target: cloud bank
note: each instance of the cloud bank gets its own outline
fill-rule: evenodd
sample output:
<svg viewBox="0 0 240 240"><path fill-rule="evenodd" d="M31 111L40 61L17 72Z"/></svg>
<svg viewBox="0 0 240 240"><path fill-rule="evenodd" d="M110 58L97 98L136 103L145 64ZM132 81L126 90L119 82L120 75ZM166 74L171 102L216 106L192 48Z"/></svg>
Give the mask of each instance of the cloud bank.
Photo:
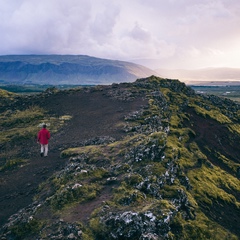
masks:
<svg viewBox="0 0 240 240"><path fill-rule="evenodd" d="M15 54L81 54L104 58L132 61L154 68L188 68L215 67L240 67L240 32L239 28L240 20L240 5L238 0L151 0L147 1L141 0L47 0L13 0L9 1L0 0L0 55Z"/></svg>

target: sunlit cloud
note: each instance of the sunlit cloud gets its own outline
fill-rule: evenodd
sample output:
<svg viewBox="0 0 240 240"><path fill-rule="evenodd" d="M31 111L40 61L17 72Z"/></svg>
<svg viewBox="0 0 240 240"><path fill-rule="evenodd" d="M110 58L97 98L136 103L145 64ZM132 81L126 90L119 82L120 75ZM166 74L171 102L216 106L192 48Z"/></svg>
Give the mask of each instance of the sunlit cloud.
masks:
<svg viewBox="0 0 240 240"><path fill-rule="evenodd" d="M159 67L170 68L196 68L216 65L240 67L239 47L240 33L239 29L240 15L239 0L195 0L156 0L144 1L134 0L130 1L124 0L119 1L103 0L14 0L10 1L0 0L0 29L1 33L0 44L0 54L82 54L91 56L137 62L153 68Z"/></svg>

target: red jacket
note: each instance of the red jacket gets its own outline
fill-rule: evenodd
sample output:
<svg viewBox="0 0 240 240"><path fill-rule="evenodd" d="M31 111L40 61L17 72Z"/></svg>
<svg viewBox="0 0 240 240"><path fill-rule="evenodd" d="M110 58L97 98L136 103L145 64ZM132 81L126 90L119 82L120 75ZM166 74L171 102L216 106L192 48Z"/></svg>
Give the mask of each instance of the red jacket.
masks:
<svg viewBox="0 0 240 240"><path fill-rule="evenodd" d="M38 136L38 140L40 143L46 145L44 144L48 144L48 140L50 139L50 132L45 128L43 128L39 131Z"/></svg>

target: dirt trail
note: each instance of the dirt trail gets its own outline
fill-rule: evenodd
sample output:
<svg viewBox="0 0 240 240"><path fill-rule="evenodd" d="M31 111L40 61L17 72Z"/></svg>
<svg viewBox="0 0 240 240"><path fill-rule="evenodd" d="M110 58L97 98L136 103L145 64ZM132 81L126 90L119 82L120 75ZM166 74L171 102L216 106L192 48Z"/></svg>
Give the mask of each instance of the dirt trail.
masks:
<svg viewBox="0 0 240 240"><path fill-rule="evenodd" d="M49 144L49 156L46 158L41 158L39 153L40 149L39 145L32 139L26 142L27 148L22 149L23 155L28 155L29 163L20 168L10 171L0 173L0 227L6 223L8 218L13 214L32 203L34 195L36 194L39 185L48 178L55 172L63 168L67 160L60 158L61 149L69 147L75 146L89 139L100 136L109 136L119 140L125 133L117 125L124 120L124 116L133 111L139 110L146 103L144 99L140 97L130 101L123 101L111 99L104 90L89 93L87 92L74 91L67 94L64 92L47 96L42 99L37 98L31 102L31 104L40 106L48 110L48 112L57 116L66 115L71 115L72 119L58 132L52 135Z"/></svg>
<svg viewBox="0 0 240 240"><path fill-rule="evenodd" d="M9 216L15 213L22 208L30 204L34 195L37 191L38 185L52 175L52 173L61 169L65 164L66 159L61 159L58 152L54 151L55 152L50 152L49 157L45 158L41 158L39 152L35 152L36 155L31 158L28 164L24 166L14 170L1 173L1 182L0 189L1 193L0 202L0 210L1 208L0 217L0 225L4 224Z"/></svg>

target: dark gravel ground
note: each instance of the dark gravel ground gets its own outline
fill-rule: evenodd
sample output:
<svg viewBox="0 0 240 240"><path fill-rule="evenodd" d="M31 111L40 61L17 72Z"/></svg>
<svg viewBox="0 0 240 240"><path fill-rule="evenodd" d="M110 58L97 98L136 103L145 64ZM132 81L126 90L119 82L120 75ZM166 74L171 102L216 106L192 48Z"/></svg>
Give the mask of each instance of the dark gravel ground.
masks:
<svg viewBox="0 0 240 240"><path fill-rule="evenodd" d="M130 100L120 100L108 93L109 87L106 86L99 90L83 91L61 91L55 94L45 94L44 97L37 97L29 98L29 104L41 106L51 114L56 116L67 115L71 115L72 119L65 124L65 126L56 133L52 135L49 144L49 156L46 158L40 158L40 148L35 139L30 139L23 143L19 143L19 146L14 147L20 149L22 155L30 159L28 164L13 170L4 172L0 172L0 227L6 223L8 218L13 214L32 203L34 197L40 184L55 172L63 168L67 160L60 158L60 151L66 148L80 145L87 140L104 136L111 137L115 139L120 139L125 133L120 125L124 122L124 117L131 112L138 110L144 105L146 105L146 101L141 95Z"/></svg>

